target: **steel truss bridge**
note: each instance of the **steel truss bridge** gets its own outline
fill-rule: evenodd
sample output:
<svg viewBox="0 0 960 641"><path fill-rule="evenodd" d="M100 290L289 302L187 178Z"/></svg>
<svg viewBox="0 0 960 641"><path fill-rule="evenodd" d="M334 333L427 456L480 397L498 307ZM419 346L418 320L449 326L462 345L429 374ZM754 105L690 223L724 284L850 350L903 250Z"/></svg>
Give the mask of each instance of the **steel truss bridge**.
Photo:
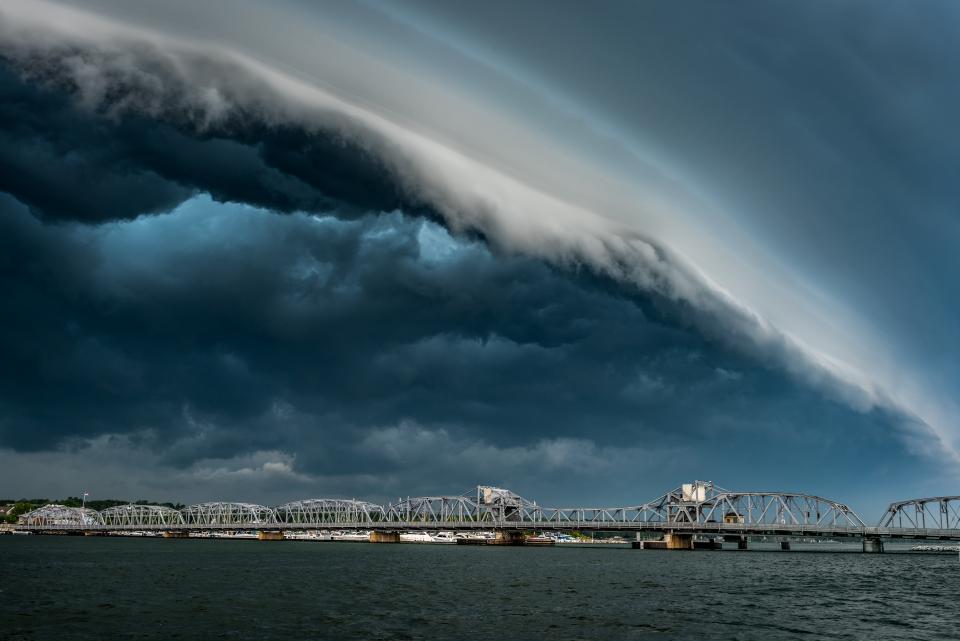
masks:
<svg viewBox="0 0 960 641"><path fill-rule="evenodd" d="M849 506L820 496L785 492L739 492L726 490L706 481L698 481L676 488L647 503L623 507L544 507L506 489L480 485L473 494L408 498L384 505L350 499L306 499L271 507L247 503L223 502L200 503L178 510L167 507L136 504L118 506L99 511L55 505L43 506L19 518L18 529L39 532L51 531L84 532L135 530L174 532L225 530L276 530L345 529L381 531L432 530L517 530L653 532L711 535L756 535L960 540L960 496L931 497L892 503L876 526L869 526Z"/></svg>

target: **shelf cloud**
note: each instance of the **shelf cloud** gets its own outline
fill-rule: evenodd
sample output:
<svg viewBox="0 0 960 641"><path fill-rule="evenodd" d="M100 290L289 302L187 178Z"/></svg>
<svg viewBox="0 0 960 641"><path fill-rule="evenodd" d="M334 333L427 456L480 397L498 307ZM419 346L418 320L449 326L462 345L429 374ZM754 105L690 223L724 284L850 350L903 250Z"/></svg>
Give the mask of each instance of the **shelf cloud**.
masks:
<svg viewBox="0 0 960 641"><path fill-rule="evenodd" d="M192 469L219 456L238 461L235 471L217 466L220 476L289 473L303 486L349 460L344 476L384 473L408 484L418 442L474 470L471 455L517 463L490 467L504 476L541 458L545 469L617 475L601 461L655 460L649 451L698 458L664 421L691 420L690 436L711 441L706 425L725 430L752 414L791 408L770 435L734 429L731 444L757 437L773 443L812 416L858 427L849 434L826 425L811 440L842 451L878 448L877 460L894 461L894 453L871 439L893 439L902 457L953 466L957 458L950 411L840 349L799 299L796 325L768 318L770 300L743 292L725 235L707 232L709 199L686 186L677 168L632 156L645 171L633 187L589 160L596 149L574 160L557 157L556 172L543 172L561 145L533 132L521 147L511 135L524 127L495 96L485 112L470 88L417 77L422 65L381 63L375 35L317 23L322 36L308 45L312 68L303 51L279 59L277 45L258 45L252 24L228 34L199 8L189 29L176 33L146 9L82 10L67 5L13 0L0 9L1 92L0 177L7 253L5 293L50 322L46 331L67 345L56 376L21 353L22 371L6 376L0 444L13 450L70 452L103 446L103 434L123 434L122 447L160 452L164 465ZM443 108L473 100L477 129L460 136L444 126ZM481 82L517 88L517 78L504 80L474 59ZM382 29L411 29L388 11L370 6ZM422 97L421 117L412 112L403 82ZM28 317L6 320L8 331L30 332ZM16 378L33 371L34 387L16 392ZM572 411L607 423L592 428L569 417ZM87 403L92 398L109 399L110 416ZM573 373L568 390L556 379L556 368ZM601 135L570 127L601 149ZM69 411L35 410L52 398ZM289 27L303 8L284 4ZM689 394L699 409L679 410ZM634 152L614 145L613 156Z"/></svg>

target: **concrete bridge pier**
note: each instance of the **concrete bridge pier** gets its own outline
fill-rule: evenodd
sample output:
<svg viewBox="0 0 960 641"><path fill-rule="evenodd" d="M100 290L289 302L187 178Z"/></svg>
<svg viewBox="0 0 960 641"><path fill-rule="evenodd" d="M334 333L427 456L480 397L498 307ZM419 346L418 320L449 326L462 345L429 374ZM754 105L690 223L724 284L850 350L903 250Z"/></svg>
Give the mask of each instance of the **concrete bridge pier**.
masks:
<svg viewBox="0 0 960 641"><path fill-rule="evenodd" d="M748 541L747 536L743 535L726 535L723 537L725 542L736 542L738 550L748 550Z"/></svg>
<svg viewBox="0 0 960 641"><path fill-rule="evenodd" d="M370 535L370 543L400 543L400 536L399 532L385 531L373 531Z"/></svg>
<svg viewBox="0 0 960 641"><path fill-rule="evenodd" d="M283 531L269 531L259 530L257 536L258 540L263 541L273 541L284 540L285 537Z"/></svg>
<svg viewBox="0 0 960 641"><path fill-rule="evenodd" d="M664 535L664 540L666 544L666 549L675 550L690 550L694 549L693 534L669 532Z"/></svg>
<svg viewBox="0 0 960 641"><path fill-rule="evenodd" d="M631 546L633 549L682 550L692 550L696 548L700 548L717 549L712 542L695 542L692 534L685 533L665 532L661 540L644 540L637 534L637 540L633 541Z"/></svg>
<svg viewBox="0 0 960 641"><path fill-rule="evenodd" d="M864 537L862 541L862 551L865 553L883 553L884 547L882 539L875 537Z"/></svg>
<svg viewBox="0 0 960 641"><path fill-rule="evenodd" d="M495 540L486 542L489 545L509 545L511 546L524 545L525 543L523 532L518 530L497 530L495 534Z"/></svg>

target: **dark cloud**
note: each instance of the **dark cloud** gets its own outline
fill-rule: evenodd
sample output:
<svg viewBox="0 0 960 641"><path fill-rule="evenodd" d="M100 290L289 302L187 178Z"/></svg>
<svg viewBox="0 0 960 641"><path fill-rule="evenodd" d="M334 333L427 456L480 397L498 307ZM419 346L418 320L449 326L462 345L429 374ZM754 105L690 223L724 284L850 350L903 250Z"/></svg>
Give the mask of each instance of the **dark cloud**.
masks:
<svg viewBox="0 0 960 641"><path fill-rule="evenodd" d="M11 311L1 321L0 442L26 452L69 447L108 435L119 435L154 453L156 464L182 470L209 459L242 460L258 452L284 452L294 473L308 475L366 475L395 490L458 491L488 473L549 493L538 477L607 478L624 496L639 479L743 465L744 478L774 466L784 478L801 478L858 450L878 456L870 466L846 466L867 479L900 448L889 445L890 424L881 414L859 415L797 387L781 374L679 325L668 303L626 293L589 275L564 273L527 259L495 257L479 242L455 239L436 224L394 213L371 214L351 220L295 214L283 216L241 205L219 205L205 197L194 198L171 214L97 226L43 225L9 196L2 203L2 294ZM427 479L415 472L430 461L437 474Z"/></svg>
<svg viewBox="0 0 960 641"><path fill-rule="evenodd" d="M960 130L955 123L960 104L960 84L956 80L958 4L933 0L920 11L906 2L850 3L743 2L734 7L712 2L658 3L610 2L603 13L586 16L576 2L557 2L549 13L529 2L498 12L479 4L414 0L400 9L382 2L383 9L510 73L518 68L525 82L574 102L591 122L615 131L624 145L660 159L694 184L727 217L704 222L720 232L740 225L782 264L789 265L800 284L818 290L821 301L838 300L874 334L892 362L893 381L909 366L935 397L951 396L960 378L960 327L953 302L960 296L960 255L953 249L960 241L956 212L960 204L956 168L960 163Z"/></svg>
<svg viewBox="0 0 960 641"><path fill-rule="evenodd" d="M0 187L31 207L36 216L49 220L107 221L166 211L200 190L221 201L245 202L279 211L337 211L339 216L356 215L370 210L413 209L416 204L404 199L378 159L338 133L247 121L243 113L201 129L190 119L178 118L166 121L135 114L113 115L95 107L85 108L78 104L80 90L66 81L51 83L27 82L10 68L0 65ZM116 90L131 93L135 88L121 83Z"/></svg>
<svg viewBox="0 0 960 641"><path fill-rule="evenodd" d="M772 477L806 490L822 489L811 477L833 467L829 480L867 485L905 459L888 415L855 412L800 386L758 354L737 349L691 317L689 306L618 284L585 269L561 270L527 258L498 255L478 240L453 236L398 188L379 159L335 131L300 129L247 120L242 112L200 127L194 120L77 107L75 87L24 81L9 70L0 74L0 272L0 363L0 445L23 456L124 456L137 451L142 474L198 472L199 489L185 490L186 482L165 486L192 493L219 486L212 479L260 482L245 499L293 487L350 492L346 479L369 492L457 491L474 482L520 483L543 498L597 494L580 486L584 478L603 483L625 501L648 497L635 486L719 473L732 486Z"/></svg>

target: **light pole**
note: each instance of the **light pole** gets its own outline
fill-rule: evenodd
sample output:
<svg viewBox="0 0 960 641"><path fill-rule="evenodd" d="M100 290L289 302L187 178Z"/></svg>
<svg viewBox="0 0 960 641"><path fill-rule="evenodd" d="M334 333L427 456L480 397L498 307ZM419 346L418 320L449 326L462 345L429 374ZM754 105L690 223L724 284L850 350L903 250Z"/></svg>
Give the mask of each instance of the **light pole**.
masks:
<svg viewBox="0 0 960 641"><path fill-rule="evenodd" d="M85 501L88 495L90 494L87 492L83 492L82 499L82 509L85 509Z"/></svg>

